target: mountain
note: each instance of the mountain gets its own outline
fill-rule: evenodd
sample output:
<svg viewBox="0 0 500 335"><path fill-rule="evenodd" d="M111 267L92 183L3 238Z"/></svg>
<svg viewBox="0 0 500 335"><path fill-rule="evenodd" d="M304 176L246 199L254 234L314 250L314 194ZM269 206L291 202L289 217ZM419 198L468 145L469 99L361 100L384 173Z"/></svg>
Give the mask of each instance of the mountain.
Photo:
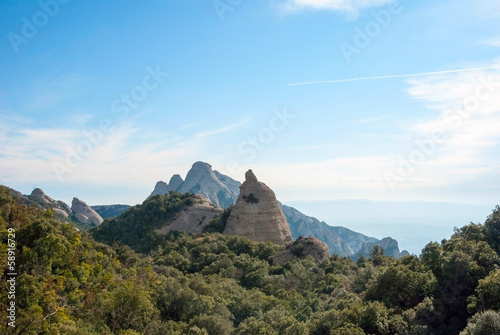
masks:
<svg viewBox="0 0 500 335"><path fill-rule="evenodd" d="M292 207L280 204L289 226L292 239L296 239L300 236L309 236L316 237L327 245L331 254L338 254L344 256L355 257L360 254L367 256L370 254L365 250L370 247L370 243L374 244L380 240L361 234L347 228L338 226L334 227L313 217L307 216L296 209ZM187 192L203 194L210 199L213 203L222 207L226 207L235 203L239 195L239 189L241 183L213 169L210 164L202 162L195 162L186 176L185 182L178 174L172 176L168 184L162 181L158 182L150 196L157 194L166 194L172 190L182 192ZM396 246L390 244L388 251L395 255L399 255L399 248L396 241ZM408 252L403 251L400 255L404 255Z"/></svg>
<svg viewBox="0 0 500 335"><path fill-rule="evenodd" d="M275 194L267 185L262 182L258 181L252 170L248 170L245 175L245 181L240 187L240 193L235 205L227 221L224 234L245 236L254 241L271 241L277 244L283 245L291 241L292 238L289 226L277 200Z"/></svg>
<svg viewBox="0 0 500 335"><path fill-rule="evenodd" d="M178 174L172 176L169 183L162 181L157 182L156 186L150 196L160 194L164 195L172 191L177 191L183 193L189 192L203 195L209 199L215 206L227 207L235 202L239 194L239 189L240 183L227 176L224 175L217 171L212 170L212 166L210 164L198 161L193 164L184 181Z"/></svg>
<svg viewBox="0 0 500 335"><path fill-rule="evenodd" d="M83 201L75 197L72 202L72 208L73 214L76 220L87 225L91 225L98 226L103 222L103 218L94 210Z"/></svg>
<svg viewBox="0 0 500 335"><path fill-rule="evenodd" d="M444 202L400 201L381 201L353 199L345 199L341 200L309 201L295 201L287 202L286 205L296 208L303 213L314 213L315 217L334 226L344 226L369 236L380 238L386 237L381 234L390 232L390 236L398 241L400 246L404 246L411 254L419 254L424 246L429 242L435 240L440 241L453 233L453 228L457 223L480 222L484 219L484 213L488 213L495 205L491 203L481 204L450 203Z"/></svg>
<svg viewBox="0 0 500 335"><path fill-rule="evenodd" d="M286 217L289 224L293 239L296 239L300 236L313 236L324 242L328 247L331 254L338 254L344 256L354 256L361 250L366 243L376 243L378 239L366 236L343 227L333 227L313 217L308 216L304 214L292 207L282 205L282 210Z"/></svg>
<svg viewBox="0 0 500 335"><path fill-rule="evenodd" d="M76 198L73 199L72 207L60 200L55 200L49 196L40 188L35 188L30 195L25 195L18 191L13 189L10 191L12 196L19 199L19 202L29 206L36 206L43 209L51 209L56 216L66 221L69 220L73 220L86 225L96 226L103 222L103 218L89 206L84 202Z"/></svg>
<svg viewBox="0 0 500 335"><path fill-rule="evenodd" d="M164 195L156 195L152 197L148 197L143 203L130 208L117 217L107 219L93 232L97 239L111 244L115 242L120 242L128 245L137 250L144 251L151 243L155 243L155 236L172 231L182 231L188 233L196 234L202 232L204 227L217 215L222 213L223 209L212 204L209 199L200 194L184 193L174 192Z"/></svg>
<svg viewBox="0 0 500 335"><path fill-rule="evenodd" d="M110 218L118 216L126 210L133 206L127 205L116 204L114 205L102 205L92 206L90 207L94 210L104 219Z"/></svg>
<svg viewBox="0 0 500 335"><path fill-rule="evenodd" d="M397 259L404 257L409 255L408 251L404 250L400 252L398 242L390 237L387 237L375 242L369 242L363 243L362 247L358 252L356 256L362 255L367 256L370 252L374 246L379 246L383 248L385 252L384 255L391 256Z"/></svg>
<svg viewBox="0 0 500 335"><path fill-rule="evenodd" d="M44 191L39 188L35 188L30 195L23 195L17 191L11 193L19 197L21 201L27 204L34 204L44 209L50 209L57 215L66 219L73 215L71 208L67 204L62 201L57 201L53 199L44 193Z"/></svg>

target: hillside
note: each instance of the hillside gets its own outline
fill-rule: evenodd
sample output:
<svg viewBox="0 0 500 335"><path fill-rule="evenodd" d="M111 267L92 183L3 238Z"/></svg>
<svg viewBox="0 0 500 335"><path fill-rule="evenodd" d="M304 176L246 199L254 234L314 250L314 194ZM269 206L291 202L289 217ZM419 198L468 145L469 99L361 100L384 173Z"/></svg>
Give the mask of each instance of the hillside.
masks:
<svg viewBox="0 0 500 335"><path fill-rule="evenodd" d="M9 232L15 232L16 306L15 328L0 323L1 334L129 335L198 334L210 335L269 334L313 334L430 334L443 335L498 334L500 330L500 301L497 293L500 289L500 206L496 208L483 224L470 224L457 230L450 239L427 244L419 257L407 256L397 260L374 251L369 258L362 257L356 261L335 255L328 258L302 255L311 243L308 239L300 239L285 257L274 259L286 249L270 242L255 242L240 236L230 236L213 233L189 235L177 232L155 233L156 222L166 222L176 210L192 205L193 195L156 196L122 214L120 222L111 218L92 232L112 245L96 242L91 235L57 219L52 212L33 205L26 205L12 197L8 188L0 186L0 250L2 269L7 274L7 240ZM122 243L136 244L131 234L139 234L149 242L145 254L137 253ZM0 317L6 320L8 299L5 293L1 298ZM1 281L2 290L7 290L7 281Z"/></svg>

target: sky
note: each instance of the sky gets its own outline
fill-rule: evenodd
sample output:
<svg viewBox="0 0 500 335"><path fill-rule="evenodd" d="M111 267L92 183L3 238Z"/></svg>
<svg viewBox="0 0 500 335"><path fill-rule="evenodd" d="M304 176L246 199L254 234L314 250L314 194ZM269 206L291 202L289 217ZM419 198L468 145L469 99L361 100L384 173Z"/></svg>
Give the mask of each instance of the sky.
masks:
<svg viewBox="0 0 500 335"><path fill-rule="evenodd" d="M415 201L494 205L499 203L500 178L500 0L399 0L244 0L80 1L72 0L1 1L0 11L0 183L27 193L38 186L53 198L71 202L73 195L91 204L140 203L149 195L158 179L167 181L174 172L184 176L195 161L209 162L216 170L242 181L246 170L252 168L258 178L271 187L282 202L357 199L377 201Z"/></svg>

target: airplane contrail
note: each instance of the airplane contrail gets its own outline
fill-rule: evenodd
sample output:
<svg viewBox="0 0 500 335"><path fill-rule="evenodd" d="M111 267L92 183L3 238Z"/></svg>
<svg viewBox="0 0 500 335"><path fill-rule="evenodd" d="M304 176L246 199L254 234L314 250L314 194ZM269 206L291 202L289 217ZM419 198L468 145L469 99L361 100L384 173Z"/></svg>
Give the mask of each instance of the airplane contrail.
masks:
<svg viewBox="0 0 500 335"><path fill-rule="evenodd" d="M421 76L437 74L453 73L462 72L482 70L493 69L500 69L497 65L492 67L485 67L471 68L452 70L439 71L419 73L411 74L393 75L366 77L336 80L324 81L317 81L296 83L287 84L290 86L311 85L315 84L334 83L350 82L364 80L388 79L391 78L404 78Z"/></svg>

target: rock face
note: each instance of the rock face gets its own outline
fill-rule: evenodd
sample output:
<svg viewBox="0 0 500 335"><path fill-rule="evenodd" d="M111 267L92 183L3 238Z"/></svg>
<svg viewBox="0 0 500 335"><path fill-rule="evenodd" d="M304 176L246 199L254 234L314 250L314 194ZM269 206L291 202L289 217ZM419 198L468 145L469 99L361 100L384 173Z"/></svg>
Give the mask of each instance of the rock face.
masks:
<svg viewBox="0 0 500 335"><path fill-rule="evenodd" d="M371 250L375 246L379 246L385 249L385 256L391 256L397 259L401 258L405 256L409 255L408 251L404 250L400 252L398 242L390 237L386 237L381 240L374 242L365 243L361 249L358 253L360 255L368 256Z"/></svg>
<svg viewBox="0 0 500 335"><path fill-rule="evenodd" d="M39 188L35 188L32 192L30 196L33 200L37 200L43 203L48 204L56 205L57 203L55 200L45 194L44 191Z"/></svg>
<svg viewBox="0 0 500 335"><path fill-rule="evenodd" d="M57 201L45 194L44 191L39 188L35 188L32 192L27 198L32 201L33 201L39 205L43 208L50 208L56 214L65 218L69 218L72 214L72 210L65 202L61 201Z"/></svg>
<svg viewBox="0 0 500 335"><path fill-rule="evenodd" d="M273 263L277 265L281 265L296 258L302 259L310 255L313 257L316 262L320 262L325 259L329 257L330 253L327 245L318 239L313 237L304 237L300 236L300 237L290 244L286 246L284 250L278 253L274 258Z"/></svg>
<svg viewBox="0 0 500 335"><path fill-rule="evenodd" d="M240 187L240 194L232 211L227 221L224 234L237 235L244 236L257 241L271 241L278 244L285 244L291 240L291 233L287 222L274 193L268 186L263 183L258 181L251 169L245 173L245 181Z"/></svg>
<svg viewBox="0 0 500 335"><path fill-rule="evenodd" d="M178 190L181 186L184 181L183 180L179 174L174 174L170 179L169 184L168 182L169 187L169 191L172 190Z"/></svg>
<svg viewBox="0 0 500 335"><path fill-rule="evenodd" d="M196 201L193 205L187 207L183 210L175 214L173 218L164 224L160 229L163 232L168 232L172 230L183 231L194 234L201 233L203 229L214 216L222 213L223 209L219 207L215 207L210 201L209 199L202 195L196 194L194 197Z"/></svg>
<svg viewBox="0 0 500 335"><path fill-rule="evenodd" d="M232 197L235 195L226 185L219 180L209 164L202 162L195 162L186 176L186 179L179 188L178 191L182 193L189 192L202 194L208 198L217 206L226 207L233 203Z"/></svg>
<svg viewBox="0 0 500 335"><path fill-rule="evenodd" d="M174 174L171 178L168 184L163 181L158 181L153 191L150 196L158 195L159 194L164 195L168 194L171 191L178 191L181 186L183 182L182 178L178 174Z"/></svg>
<svg viewBox="0 0 500 335"><path fill-rule="evenodd" d="M194 163L192 167L187 174L185 181L177 174L172 176L168 184L162 181L157 182L156 186L150 196L160 194L164 195L172 191L177 191L183 193L189 192L196 194L201 194L208 198L214 205L224 207L234 204L238 196L240 183L225 175L217 171L212 170L212 165L199 161Z"/></svg>
<svg viewBox="0 0 500 335"><path fill-rule="evenodd" d="M99 226L103 221L102 217L94 210L84 202L77 198L73 198L72 204L71 208L76 219L82 223L87 224Z"/></svg>
<svg viewBox="0 0 500 335"><path fill-rule="evenodd" d="M160 194L164 195L168 193L169 191L169 185L166 183L162 181L158 181L155 186L155 187L153 191L150 195L150 197Z"/></svg>

